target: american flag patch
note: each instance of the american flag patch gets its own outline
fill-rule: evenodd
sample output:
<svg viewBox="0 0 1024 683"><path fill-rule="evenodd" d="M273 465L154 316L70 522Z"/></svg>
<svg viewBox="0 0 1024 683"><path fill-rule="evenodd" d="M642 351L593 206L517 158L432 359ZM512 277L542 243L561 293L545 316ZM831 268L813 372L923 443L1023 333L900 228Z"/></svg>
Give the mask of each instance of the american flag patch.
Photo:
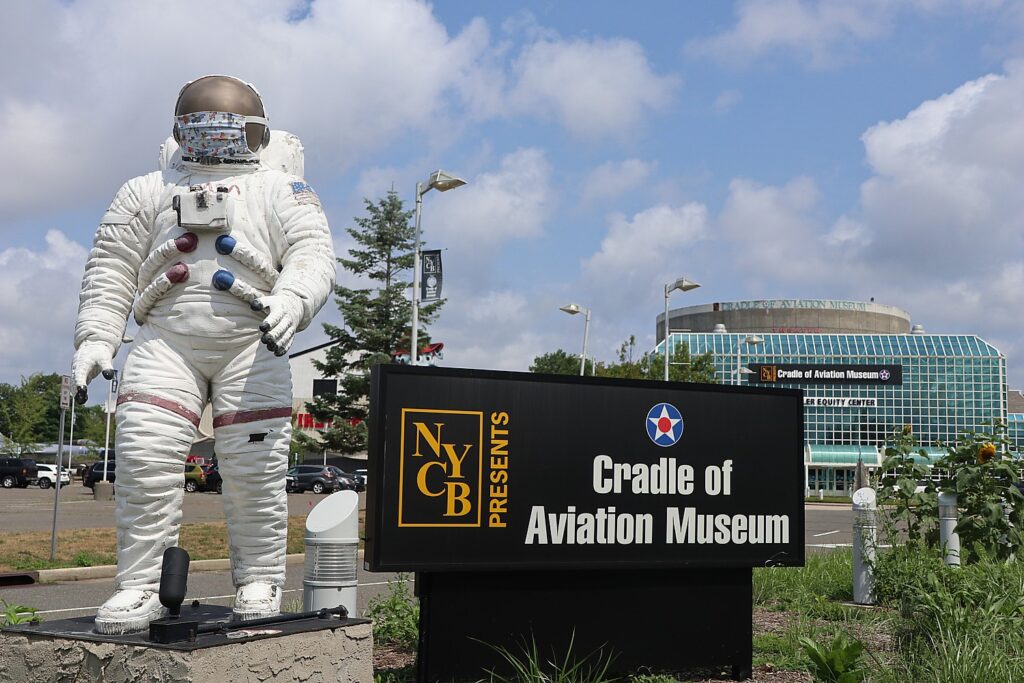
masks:
<svg viewBox="0 0 1024 683"><path fill-rule="evenodd" d="M320 201L317 194L309 184L303 181L296 181L291 183L293 196L298 204L312 204L320 207Z"/></svg>

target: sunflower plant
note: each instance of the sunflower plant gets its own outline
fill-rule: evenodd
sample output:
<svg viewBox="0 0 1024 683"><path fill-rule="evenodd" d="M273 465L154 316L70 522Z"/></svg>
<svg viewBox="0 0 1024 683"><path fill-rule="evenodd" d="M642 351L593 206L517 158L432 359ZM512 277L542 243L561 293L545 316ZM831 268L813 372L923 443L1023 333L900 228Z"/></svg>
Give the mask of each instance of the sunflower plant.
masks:
<svg viewBox="0 0 1024 683"><path fill-rule="evenodd" d="M1016 557L1024 545L1024 495L1018 485L1021 480L1021 463L1009 455L1009 442L1004 424L996 423L990 432L965 431L957 442L947 446L947 454L936 463L936 467L946 470L949 475L941 480L938 487L943 492L957 493L957 502L960 513L956 531L960 537L962 558L973 562L983 555L1002 560Z"/></svg>

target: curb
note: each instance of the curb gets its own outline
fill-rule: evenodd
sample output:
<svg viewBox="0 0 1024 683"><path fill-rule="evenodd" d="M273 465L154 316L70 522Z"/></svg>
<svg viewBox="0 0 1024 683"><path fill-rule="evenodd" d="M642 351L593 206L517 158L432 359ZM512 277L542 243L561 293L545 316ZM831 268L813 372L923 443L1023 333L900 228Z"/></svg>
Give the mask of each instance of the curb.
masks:
<svg viewBox="0 0 1024 683"><path fill-rule="evenodd" d="M112 578L116 576L117 565L103 565L99 566L38 570L38 583L52 583L107 578ZM230 569L230 560L224 559L193 560L189 566L189 571L221 571ZM305 557L304 552L286 555L286 565L303 564Z"/></svg>

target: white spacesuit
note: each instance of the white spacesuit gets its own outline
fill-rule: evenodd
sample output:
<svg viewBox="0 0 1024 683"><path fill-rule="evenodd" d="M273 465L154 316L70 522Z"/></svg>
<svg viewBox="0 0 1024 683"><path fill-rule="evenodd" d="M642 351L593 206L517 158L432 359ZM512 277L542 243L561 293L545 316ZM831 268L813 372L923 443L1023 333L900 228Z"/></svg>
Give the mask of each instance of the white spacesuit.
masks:
<svg viewBox="0 0 1024 683"><path fill-rule="evenodd" d="M164 612L157 595L163 550L177 544L183 492L183 467L206 403L211 403L236 594L234 614L244 620L278 613L285 574L287 503L285 488L292 399L290 369L285 354L296 331L306 327L331 294L336 266L329 229L317 195L303 179L260 163L258 151L269 139L261 102L252 86L229 77L212 75L185 85L177 104L175 136L181 146L182 162L124 183L102 219L85 269L75 336L74 380L81 392L98 372L111 368L131 312L140 326L124 368L117 402L115 451L117 455L116 508L118 555L116 592L98 611L95 628L102 633L125 633L144 629Z"/></svg>

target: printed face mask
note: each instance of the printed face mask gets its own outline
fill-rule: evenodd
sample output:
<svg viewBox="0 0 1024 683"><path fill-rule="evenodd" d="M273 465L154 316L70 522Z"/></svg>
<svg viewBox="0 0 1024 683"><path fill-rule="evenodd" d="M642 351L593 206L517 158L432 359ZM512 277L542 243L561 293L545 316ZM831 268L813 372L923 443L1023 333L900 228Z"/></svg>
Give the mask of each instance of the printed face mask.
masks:
<svg viewBox="0 0 1024 683"><path fill-rule="evenodd" d="M268 124L267 118L241 115L229 112L201 111L175 117L178 128L183 157L196 159L200 161L238 163L255 163L258 157L249 149L245 131L246 123Z"/></svg>

